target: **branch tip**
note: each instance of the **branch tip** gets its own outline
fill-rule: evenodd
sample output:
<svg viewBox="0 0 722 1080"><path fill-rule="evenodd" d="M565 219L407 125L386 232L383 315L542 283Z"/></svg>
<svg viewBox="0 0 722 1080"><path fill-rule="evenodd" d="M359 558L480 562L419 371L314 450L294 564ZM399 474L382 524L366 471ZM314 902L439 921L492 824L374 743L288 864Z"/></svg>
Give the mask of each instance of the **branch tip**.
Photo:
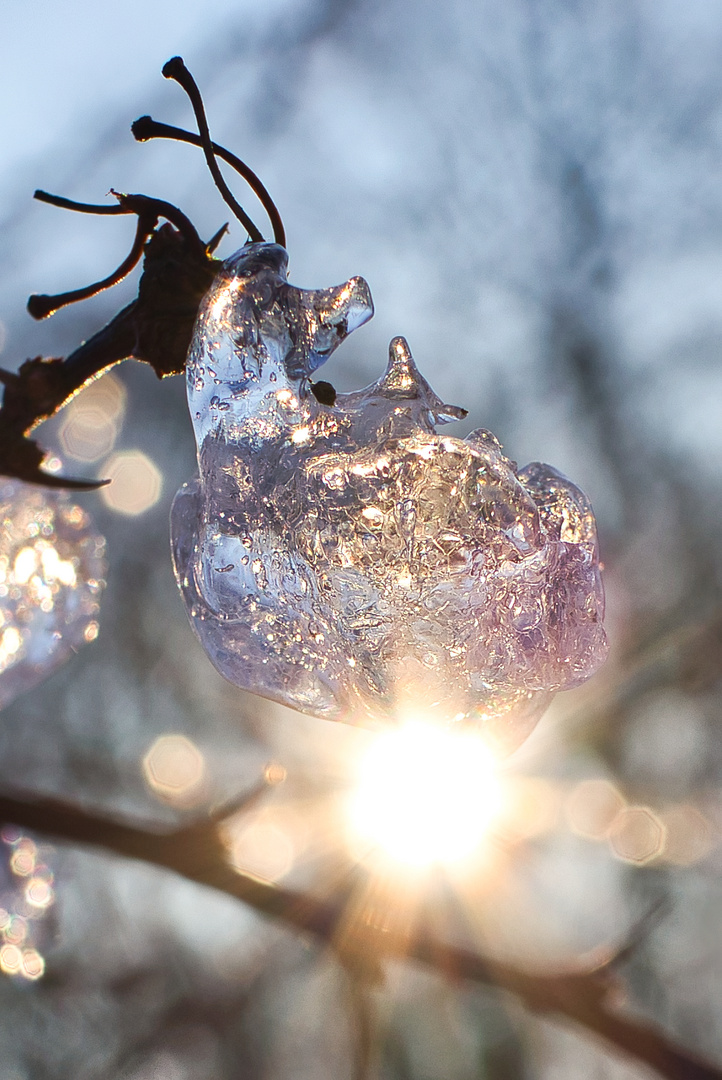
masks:
<svg viewBox="0 0 722 1080"><path fill-rule="evenodd" d="M252 242L263 242L264 238L253 221L237 201L223 178L216 159L200 90L190 72L186 67L181 57L173 57L163 67L162 74L166 77L178 82L189 98L197 123L202 147L207 164L217 188L224 200L247 231Z"/></svg>
<svg viewBox="0 0 722 1080"><path fill-rule="evenodd" d="M153 137L151 132L154 122L148 114L140 117L131 124L131 132L136 141L141 142L147 141Z"/></svg>
<svg viewBox="0 0 722 1080"><path fill-rule="evenodd" d="M214 252L225 235L228 231L228 223L225 223L213 236L208 242L206 246L206 251L210 256Z"/></svg>
<svg viewBox="0 0 722 1080"><path fill-rule="evenodd" d="M28 299L26 307L28 312L32 318L39 321L53 314L57 309L56 297L49 296L44 294L32 294Z"/></svg>
<svg viewBox="0 0 722 1080"><path fill-rule="evenodd" d="M54 473L48 473L41 469L30 472L24 473L15 477L26 483L57 489L81 491L94 491L106 485L110 480L89 480L62 476Z"/></svg>
<svg viewBox="0 0 722 1080"><path fill-rule="evenodd" d="M182 78L184 73L189 73L181 56L174 56L165 63L162 69L162 73L163 77L177 81Z"/></svg>

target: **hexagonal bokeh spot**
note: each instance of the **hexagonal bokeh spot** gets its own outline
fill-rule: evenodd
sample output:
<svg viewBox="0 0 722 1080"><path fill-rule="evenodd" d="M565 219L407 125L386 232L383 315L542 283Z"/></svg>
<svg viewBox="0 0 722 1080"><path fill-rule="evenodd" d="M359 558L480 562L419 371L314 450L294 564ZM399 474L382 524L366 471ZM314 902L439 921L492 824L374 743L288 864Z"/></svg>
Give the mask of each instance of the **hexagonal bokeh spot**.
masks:
<svg viewBox="0 0 722 1080"><path fill-rule="evenodd" d="M146 782L155 795L164 801L180 805L189 805L196 801L201 794L206 773L204 756L196 745L185 736L177 734L168 734L157 738L143 759L143 771Z"/></svg>
<svg viewBox="0 0 722 1080"><path fill-rule="evenodd" d="M130 450L115 454L104 463L101 473L112 482L101 490L101 496L109 508L127 516L136 516L146 511L156 504L162 491L162 475L155 464L146 454L136 450Z"/></svg>
<svg viewBox="0 0 722 1080"><path fill-rule="evenodd" d="M614 820L608 834L609 842L613 852L620 860L641 865L660 857L664 851L666 839L666 830L664 824L648 806L630 806L621 811Z"/></svg>

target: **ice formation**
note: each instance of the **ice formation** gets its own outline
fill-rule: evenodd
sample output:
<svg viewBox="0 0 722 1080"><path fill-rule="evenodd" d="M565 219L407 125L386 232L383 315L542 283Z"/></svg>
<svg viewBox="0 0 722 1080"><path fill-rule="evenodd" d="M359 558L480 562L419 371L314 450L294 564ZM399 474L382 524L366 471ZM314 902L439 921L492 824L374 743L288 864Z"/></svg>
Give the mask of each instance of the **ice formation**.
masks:
<svg viewBox="0 0 722 1080"><path fill-rule="evenodd" d="M311 391L311 376L339 343L374 313L368 287L361 277L327 290L302 290L286 282L286 251L272 244L249 244L225 264L201 306L187 363L188 400L198 446L199 477L179 489L170 515L175 570L192 625L216 668L234 684L313 715L364 725L387 724L409 714L438 718L440 723L475 723L502 749L510 750L528 734L556 691L581 683L599 666L607 651L594 517L585 495L551 467L536 462L517 472L492 434L479 428L463 440L436 434L436 425L464 416L464 410L443 404L419 373L403 337L392 340L387 371L375 384L322 405Z"/></svg>
<svg viewBox="0 0 722 1080"><path fill-rule="evenodd" d="M0 481L0 707L45 678L75 653L81 645L97 636L99 601L104 584L105 564L105 540L95 531L87 514L64 494L14 480Z"/></svg>

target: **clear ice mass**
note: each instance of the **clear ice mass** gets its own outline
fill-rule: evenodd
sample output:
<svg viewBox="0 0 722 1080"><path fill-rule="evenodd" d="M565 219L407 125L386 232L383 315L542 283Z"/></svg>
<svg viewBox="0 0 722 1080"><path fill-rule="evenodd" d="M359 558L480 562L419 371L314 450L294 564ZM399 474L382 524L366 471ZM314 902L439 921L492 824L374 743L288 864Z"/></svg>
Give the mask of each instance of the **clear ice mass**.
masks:
<svg viewBox="0 0 722 1080"><path fill-rule="evenodd" d="M319 403L311 391L311 376L344 339L374 314L369 288L361 277L324 290L301 289L286 282L287 252L276 244L248 244L222 267L199 312L187 364L188 401L197 441L199 475L178 491L170 514L174 568L191 623L214 666L235 685L316 716L371 727L387 726L413 715L448 725L475 725L501 753L513 750L528 735L556 692L584 682L602 662L607 652L595 519L584 493L550 466L535 462L518 471L491 433L480 428L463 439L436 433L437 426L466 415L463 409L443 404L417 369L404 338L392 340L386 374L366 389L337 396L334 406Z"/></svg>

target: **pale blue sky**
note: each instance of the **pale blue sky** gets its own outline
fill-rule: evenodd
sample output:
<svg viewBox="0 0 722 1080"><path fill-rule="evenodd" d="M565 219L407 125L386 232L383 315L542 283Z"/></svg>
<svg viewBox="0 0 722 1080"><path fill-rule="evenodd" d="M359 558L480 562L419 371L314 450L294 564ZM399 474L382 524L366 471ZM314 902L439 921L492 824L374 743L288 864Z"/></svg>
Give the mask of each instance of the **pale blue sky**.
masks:
<svg viewBox="0 0 722 1080"><path fill-rule="evenodd" d="M61 3L43 0L30 4L7 0L0 10L0 141L3 148L3 172L20 156L41 153L65 138L83 118L117 111L121 103L136 95L157 75L164 61L177 52L192 54L212 40L213 29L242 12L248 0L206 0L201 4L188 0L126 0L121 6L99 5L83 0ZM88 85L95 87L91 98L88 94Z"/></svg>

